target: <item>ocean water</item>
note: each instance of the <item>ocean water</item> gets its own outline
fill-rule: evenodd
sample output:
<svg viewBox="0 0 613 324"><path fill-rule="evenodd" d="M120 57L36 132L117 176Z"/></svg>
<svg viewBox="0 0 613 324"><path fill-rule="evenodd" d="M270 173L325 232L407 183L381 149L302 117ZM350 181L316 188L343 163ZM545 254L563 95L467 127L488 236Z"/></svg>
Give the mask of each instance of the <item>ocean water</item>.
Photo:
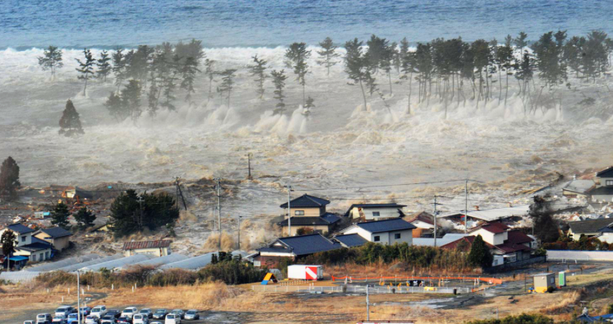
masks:
<svg viewBox="0 0 613 324"><path fill-rule="evenodd" d="M374 33L397 41L406 36L411 42L428 41L437 37L447 38L461 36L466 40L499 38L525 30L534 40L541 32L565 28L571 34L581 34L597 29L612 33L613 1L541 0L340 0L210 0L206 1L136 0L97 1L91 0L2 0L0 4L0 49L7 48L23 49L53 45L65 48L131 46L195 38L203 40L205 47L276 47L299 41L314 44L329 36L340 43L358 36L361 40Z"/></svg>

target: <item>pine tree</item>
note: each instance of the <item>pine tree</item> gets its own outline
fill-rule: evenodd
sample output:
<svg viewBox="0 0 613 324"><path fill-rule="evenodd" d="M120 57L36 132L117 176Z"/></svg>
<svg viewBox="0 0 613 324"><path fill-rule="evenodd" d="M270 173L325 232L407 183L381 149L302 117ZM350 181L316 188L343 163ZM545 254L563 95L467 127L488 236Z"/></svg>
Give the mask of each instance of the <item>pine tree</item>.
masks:
<svg viewBox="0 0 613 324"><path fill-rule="evenodd" d="M308 65L307 61L311 55L311 51L306 50L306 43L292 43L286 51L285 55L286 61L286 66L293 69L294 74L296 74L296 79L302 87L303 101L302 99L303 107L306 103L306 91L305 93L306 82L305 77L308 72Z"/></svg>
<svg viewBox="0 0 613 324"><path fill-rule="evenodd" d="M148 111L151 116L155 116L159 107L159 100L161 95L165 77L170 73L170 61L172 58L172 48L169 44L156 48L155 52L152 56L151 64L149 70L150 74L149 81L150 79L149 89L147 94L148 102Z"/></svg>
<svg viewBox="0 0 613 324"><path fill-rule="evenodd" d="M109 96L104 104L108 110L111 116L112 116L118 121L123 121L130 115L127 113L122 101L120 95L113 93L115 92L110 92Z"/></svg>
<svg viewBox="0 0 613 324"><path fill-rule="evenodd" d="M312 114L312 109L315 108L314 99L308 95L304 109L302 114L308 117Z"/></svg>
<svg viewBox="0 0 613 324"><path fill-rule="evenodd" d="M17 197L17 190L21 185L19 181L19 175L20 169L16 162L13 158L9 156L9 157L4 160L0 169L0 197L3 196L13 199Z"/></svg>
<svg viewBox="0 0 613 324"><path fill-rule="evenodd" d="M130 116L134 120L138 119L142 113L141 104L141 98L142 90L141 83L137 80L131 79L121 92L121 98L122 106L125 111L124 115Z"/></svg>
<svg viewBox="0 0 613 324"><path fill-rule="evenodd" d="M170 65L170 71L166 73L161 76L161 93L164 99L160 105L170 111L176 111L176 106L174 105L174 101L176 98L174 94L177 86L178 77L180 70L180 57L174 54L172 63Z"/></svg>
<svg viewBox="0 0 613 324"><path fill-rule="evenodd" d="M267 61L263 59L259 59L257 55L252 57L254 64L248 66L251 76L255 77L256 87L257 85L256 92L259 99L262 100L265 92L264 83L268 76L266 73L267 65L266 67Z"/></svg>
<svg viewBox="0 0 613 324"><path fill-rule="evenodd" d="M516 47L520 49L520 54L524 55L523 54L524 49L528 44L527 39L528 35L524 32L520 32L518 36L518 37L515 38L514 43Z"/></svg>
<svg viewBox="0 0 613 324"><path fill-rule="evenodd" d="M330 73L330 68L339 63L337 59L341 55L336 52L337 47L334 43L330 37L326 37L323 41L318 44L323 49L317 52L320 58L316 63L326 68L328 77Z"/></svg>
<svg viewBox="0 0 613 324"><path fill-rule="evenodd" d="M52 77L54 77L56 70L63 67L62 56L62 51L54 46L50 46L43 51L43 56L38 57L38 62L44 71L48 70L51 72Z"/></svg>
<svg viewBox="0 0 613 324"><path fill-rule="evenodd" d="M97 61L97 65L98 69L97 73L97 77L105 82L106 82L107 78L107 77L111 72L112 68L110 63L111 59L107 50L103 50L100 55L100 57Z"/></svg>
<svg viewBox="0 0 613 324"><path fill-rule="evenodd" d="M274 93L274 98L278 101L274 110L273 114L283 114L285 110L285 105L284 100L285 96L283 90L284 92L285 82L288 77L285 75L284 70L278 71L274 70L270 73L273 79L273 83L275 88Z"/></svg>
<svg viewBox="0 0 613 324"><path fill-rule="evenodd" d="M370 71L373 75L377 73L379 69L383 70L388 76L389 81L390 93L392 93L391 70L393 55L395 48L392 49L390 45L388 40L384 38L380 38L375 35L371 35L371 38L367 42L368 49L366 53L366 56ZM375 90L371 90L371 95L373 91Z"/></svg>
<svg viewBox="0 0 613 324"><path fill-rule="evenodd" d="M0 244L2 247L2 252L4 256L7 256L7 259L10 258L15 251L16 241L17 241L17 237L15 233L9 229L5 230L0 238ZM7 270L9 266L9 261L7 261Z"/></svg>
<svg viewBox="0 0 613 324"><path fill-rule="evenodd" d="M420 74L417 78L419 82L419 102L423 102L430 97L430 92L428 86L429 84L431 90L431 86L432 76L434 71L434 67L432 55L432 45L428 43L426 44L418 43L416 50L414 54L414 70Z"/></svg>
<svg viewBox="0 0 613 324"><path fill-rule="evenodd" d="M86 48L83 52L84 56L84 61L76 59L80 67L75 69L79 74L78 79L84 80L84 89L83 94L86 95L87 84L89 79L93 78L94 74L94 66L96 62L90 50Z"/></svg>
<svg viewBox="0 0 613 324"><path fill-rule="evenodd" d="M236 71L236 69L227 69L220 73L219 73L222 78L222 81L220 85L217 89L217 90L220 94L221 95L226 95L228 109L230 107L230 103L231 93L233 89L234 83L234 74Z"/></svg>
<svg viewBox="0 0 613 324"><path fill-rule="evenodd" d="M167 194L150 194L144 193L139 195L133 190L129 190L121 194L112 202L110 210L111 223L115 237L122 237L144 229L154 230L174 224L179 216L179 211L173 197Z"/></svg>
<svg viewBox="0 0 613 324"><path fill-rule="evenodd" d="M79 114L73 104L71 100L67 100L66 106L64 110L61 118L59 122L60 129L59 132L60 135L71 136L77 134L84 134L80 120Z"/></svg>
<svg viewBox="0 0 613 324"><path fill-rule="evenodd" d="M411 103L412 91L413 73L415 72L414 63L414 53L410 52L409 42L406 37L401 40L400 44L399 55L401 67L400 68L403 74L402 79L406 79L409 81L408 86L408 95L407 114L411 114Z"/></svg>
<svg viewBox="0 0 613 324"><path fill-rule="evenodd" d="M126 78L126 60L122 48L117 48L115 52L112 55L113 66L112 69L113 73L115 76L115 84L118 89Z"/></svg>
<svg viewBox="0 0 613 324"><path fill-rule="evenodd" d="M478 266L482 268L487 268L492 266L493 257L488 247L481 236L482 235L478 235L474 240L471 246L470 251L468 255L468 262L474 266Z"/></svg>
<svg viewBox="0 0 613 324"><path fill-rule="evenodd" d="M349 79L353 81L352 85L359 84L363 97L364 110L367 110L367 104L366 95L364 87L364 83L375 83L368 80L373 77L368 70L368 60L362 52L362 47L363 43L356 38L354 40L345 42L346 54L344 58L345 62L345 71L347 74Z"/></svg>
<svg viewBox="0 0 613 324"><path fill-rule="evenodd" d="M209 89L208 96L207 100L213 99L212 98L213 94L212 93L214 78L217 73L214 68L215 62L217 61L209 59L205 59L205 71L204 73L207 77L209 84Z"/></svg>
<svg viewBox="0 0 613 324"><path fill-rule="evenodd" d="M198 68L198 62L195 58L190 56L186 58L181 70L182 80L180 87L185 90L186 90L187 94L186 93L185 101L189 102L191 99L191 95L195 92L194 87L194 83L197 72L202 72Z"/></svg>
<svg viewBox="0 0 613 324"><path fill-rule="evenodd" d="M69 228L69 224L68 217L70 216L70 212L68 206L65 204L60 202L55 206L51 212L51 223L62 228L67 229Z"/></svg>
<svg viewBox="0 0 613 324"><path fill-rule="evenodd" d="M96 218L95 214L94 214L86 207L81 207L74 215L75 220L80 228L84 229L90 227L92 227Z"/></svg>

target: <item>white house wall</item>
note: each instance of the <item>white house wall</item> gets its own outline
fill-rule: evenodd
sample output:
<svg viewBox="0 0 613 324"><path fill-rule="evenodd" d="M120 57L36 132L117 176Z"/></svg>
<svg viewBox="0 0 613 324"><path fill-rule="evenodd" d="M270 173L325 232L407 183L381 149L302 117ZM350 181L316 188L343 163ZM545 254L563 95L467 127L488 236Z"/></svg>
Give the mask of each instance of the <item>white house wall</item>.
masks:
<svg viewBox="0 0 613 324"><path fill-rule="evenodd" d="M400 216L398 211L398 207L391 208L362 208L362 212L364 215L366 220L375 220L391 218L396 218ZM352 218L360 218L360 212L358 207L354 207L351 212ZM379 212L379 216L373 216L373 212Z"/></svg>

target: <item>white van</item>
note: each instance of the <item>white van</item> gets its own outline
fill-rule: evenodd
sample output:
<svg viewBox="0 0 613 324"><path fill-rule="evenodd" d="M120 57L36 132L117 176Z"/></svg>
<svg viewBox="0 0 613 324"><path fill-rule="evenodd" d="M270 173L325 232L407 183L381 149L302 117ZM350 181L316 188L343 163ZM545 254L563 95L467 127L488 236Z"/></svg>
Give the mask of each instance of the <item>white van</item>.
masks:
<svg viewBox="0 0 613 324"><path fill-rule="evenodd" d="M146 315L142 314L136 314L133 316L133 320L132 324L148 324L148 318Z"/></svg>
<svg viewBox="0 0 613 324"><path fill-rule="evenodd" d="M165 319L165 324L179 324L181 323L181 319L178 315L171 313L172 314L168 314Z"/></svg>
<svg viewBox="0 0 613 324"><path fill-rule="evenodd" d="M51 314L47 313L37 314L36 322L37 324L48 323L52 322L52 318Z"/></svg>
<svg viewBox="0 0 613 324"><path fill-rule="evenodd" d="M90 315L95 317L99 319L103 317L108 311L106 307L107 306L101 305L97 306L95 306L91 311Z"/></svg>
<svg viewBox="0 0 613 324"><path fill-rule="evenodd" d="M122 311L121 316L122 317L126 317L130 319L132 319L134 315L138 313L138 309L135 307L128 307Z"/></svg>

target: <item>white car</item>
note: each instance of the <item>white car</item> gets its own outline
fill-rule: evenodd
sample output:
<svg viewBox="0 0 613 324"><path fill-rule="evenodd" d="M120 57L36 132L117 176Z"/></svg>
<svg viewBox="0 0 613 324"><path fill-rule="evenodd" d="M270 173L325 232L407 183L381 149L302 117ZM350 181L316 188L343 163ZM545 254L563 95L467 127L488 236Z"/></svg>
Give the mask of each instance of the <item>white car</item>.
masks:
<svg viewBox="0 0 613 324"><path fill-rule="evenodd" d="M97 317L94 315L88 315L85 319L85 324L98 324L98 317Z"/></svg>
<svg viewBox="0 0 613 324"><path fill-rule="evenodd" d="M121 316L122 317L126 317L130 319L132 319L135 314L137 314L138 310L136 307L128 307L122 311Z"/></svg>
<svg viewBox="0 0 613 324"><path fill-rule="evenodd" d="M54 316L53 321L52 319L52 323L62 323L62 324L66 322L66 317L64 316Z"/></svg>
<svg viewBox="0 0 613 324"><path fill-rule="evenodd" d="M148 318L146 315L142 314L136 314L133 316L133 320L132 324L148 324Z"/></svg>
<svg viewBox="0 0 613 324"><path fill-rule="evenodd" d="M46 313L41 313L43 314L38 314L36 319L36 323L38 324L50 322L52 321L52 317L50 314Z"/></svg>
<svg viewBox="0 0 613 324"><path fill-rule="evenodd" d="M108 311L106 307L107 306L101 305L95 307L91 310L90 315L91 316L97 317L99 319L103 317Z"/></svg>
<svg viewBox="0 0 613 324"><path fill-rule="evenodd" d="M168 314L165 319L165 324L179 324L181 323L181 319L178 315L171 313L172 314Z"/></svg>
<svg viewBox="0 0 613 324"><path fill-rule="evenodd" d="M55 310L54 316L58 316L67 317L70 313L74 312L74 308L70 306L61 306Z"/></svg>

